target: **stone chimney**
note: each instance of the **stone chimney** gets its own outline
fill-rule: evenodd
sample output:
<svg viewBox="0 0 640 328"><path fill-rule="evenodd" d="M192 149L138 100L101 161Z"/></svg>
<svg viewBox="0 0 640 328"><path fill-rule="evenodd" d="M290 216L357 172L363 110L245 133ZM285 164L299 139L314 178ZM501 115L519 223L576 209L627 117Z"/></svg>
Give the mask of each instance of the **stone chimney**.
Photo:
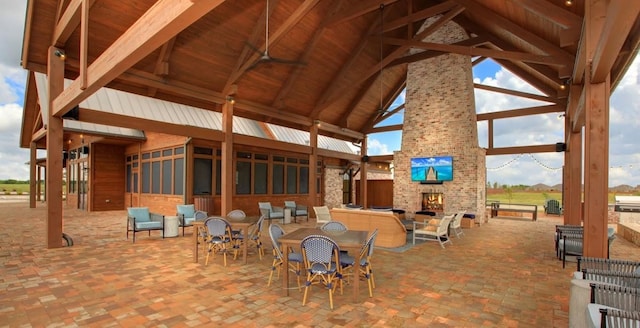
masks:
<svg viewBox="0 0 640 328"><path fill-rule="evenodd" d="M486 177L485 150L479 147L478 142L471 57L457 54L444 54L436 57L409 64L407 81L403 132L401 150L394 153L394 207L406 209L410 215L422 209L422 193L429 192L442 193L444 214L452 214L460 210L475 214L478 222L486 222L485 207ZM410 167L411 157L453 156L453 181L446 181L441 184L423 184L411 181L411 172ZM450 21L423 40L427 42L452 44L469 38L464 30L454 22ZM438 16L426 21L421 30L438 21Z"/></svg>

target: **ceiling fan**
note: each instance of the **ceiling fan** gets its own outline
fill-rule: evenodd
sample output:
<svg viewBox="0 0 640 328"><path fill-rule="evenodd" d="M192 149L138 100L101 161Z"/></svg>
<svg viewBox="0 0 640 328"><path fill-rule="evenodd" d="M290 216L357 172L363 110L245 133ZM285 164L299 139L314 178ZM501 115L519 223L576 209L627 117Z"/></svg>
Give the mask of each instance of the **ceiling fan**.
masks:
<svg viewBox="0 0 640 328"><path fill-rule="evenodd" d="M307 64L306 63L299 61L273 57L269 53L269 0L266 1L265 18L265 49L266 50L262 51L255 46L247 42L247 45L254 51L261 55L247 70L251 70L260 64L273 62L274 63L302 66Z"/></svg>

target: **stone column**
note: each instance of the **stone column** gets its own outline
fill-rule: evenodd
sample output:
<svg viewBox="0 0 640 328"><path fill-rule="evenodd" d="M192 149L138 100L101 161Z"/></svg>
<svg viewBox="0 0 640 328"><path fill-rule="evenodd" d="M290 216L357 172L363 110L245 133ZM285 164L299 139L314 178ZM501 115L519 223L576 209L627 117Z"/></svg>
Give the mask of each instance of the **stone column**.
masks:
<svg viewBox="0 0 640 328"><path fill-rule="evenodd" d="M422 192L432 191L444 193L444 213L452 214L460 210L475 213L480 222L485 220L484 205L486 185L485 151L478 146L478 141L471 57L457 54L444 54L437 57L409 64L407 78L404 125L401 150L394 153L395 178L394 189L394 207L407 209L410 213L421 210ZM410 168L410 160L414 157L429 157L431 156L453 156L453 180L439 185L425 185L411 181ZM427 42L452 44L468 38L464 30L454 22L448 22L422 41ZM438 16L426 21L421 30L435 22Z"/></svg>

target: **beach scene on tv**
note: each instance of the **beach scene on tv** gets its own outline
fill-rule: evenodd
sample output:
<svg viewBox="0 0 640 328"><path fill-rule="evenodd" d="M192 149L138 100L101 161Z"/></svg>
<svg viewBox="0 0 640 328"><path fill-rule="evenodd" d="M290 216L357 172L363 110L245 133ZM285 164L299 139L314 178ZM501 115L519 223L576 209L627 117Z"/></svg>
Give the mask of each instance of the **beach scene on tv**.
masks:
<svg viewBox="0 0 640 328"><path fill-rule="evenodd" d="M453 160L452 156L435 156L433 157L420 157L411 159L411 181L453 181Z"/></svg>

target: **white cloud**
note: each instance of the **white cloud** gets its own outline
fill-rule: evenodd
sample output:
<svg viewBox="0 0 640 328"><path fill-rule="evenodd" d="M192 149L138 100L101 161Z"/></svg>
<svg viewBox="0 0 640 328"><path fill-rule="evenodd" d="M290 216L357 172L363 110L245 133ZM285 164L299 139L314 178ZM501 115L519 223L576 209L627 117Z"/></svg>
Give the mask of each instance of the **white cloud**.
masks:
<svg viewBox="0 0 640 328"><path fill-rule="evenodd" d="M390 154L391 152L388 148L387 144L382 143L381 141L377 139L372 138L367 140L367 154L369 155L373 155Z"/></svg>

